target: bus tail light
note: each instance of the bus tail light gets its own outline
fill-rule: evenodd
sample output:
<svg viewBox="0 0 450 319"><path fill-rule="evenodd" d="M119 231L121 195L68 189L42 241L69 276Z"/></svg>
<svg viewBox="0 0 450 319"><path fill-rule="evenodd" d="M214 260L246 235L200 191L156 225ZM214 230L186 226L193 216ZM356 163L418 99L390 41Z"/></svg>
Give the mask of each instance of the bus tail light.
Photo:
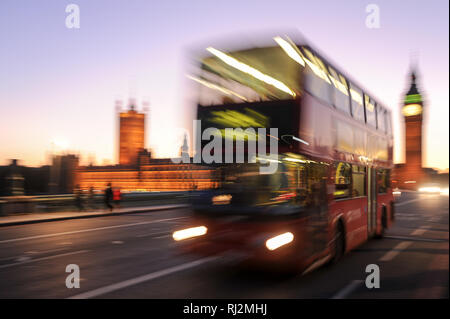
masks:
<svg viewBox="0 0 450 319"><path fill-rule="evenodd" d="M282 234L271 238L266 241L266 245L267 249L272 250L274 250L293 241L294 237L294 236L291 232L287 232Z"/></svg>
<svg viewBox="0 0 450 319"><path fill-rule="evenodd" d="M207 233L207 228L204 226L197 226L199 227L194 227L181 230L177 231L174 232L172 236L175 241L178 241L194 237L196 237L204 235Z"/></svg>

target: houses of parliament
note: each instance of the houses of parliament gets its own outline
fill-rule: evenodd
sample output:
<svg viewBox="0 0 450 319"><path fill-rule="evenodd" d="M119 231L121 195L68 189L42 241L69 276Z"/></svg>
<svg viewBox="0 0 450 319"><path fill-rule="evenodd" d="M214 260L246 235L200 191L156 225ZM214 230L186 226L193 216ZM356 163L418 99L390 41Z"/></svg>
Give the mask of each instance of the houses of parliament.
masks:
<svg viewBox="0 0 450 319"><path fill-rule="evenodd" d="M214 186L213 173L211 168L193 164L175 163L170 159L153 158L151 152L145 148L145 144L147 113L137 111L134 103L130 103L128 110L118 112L118 127L119 131L118 146L118 157L119 161L118 165L98 166L80 166L76 171L75 183L82 189L92 188L97 189L105 189L110 182L114 187L120 188L124 191L173 191L210 188ZM188 155L188 148L186 138L180 150L180 157Z"/></svg>

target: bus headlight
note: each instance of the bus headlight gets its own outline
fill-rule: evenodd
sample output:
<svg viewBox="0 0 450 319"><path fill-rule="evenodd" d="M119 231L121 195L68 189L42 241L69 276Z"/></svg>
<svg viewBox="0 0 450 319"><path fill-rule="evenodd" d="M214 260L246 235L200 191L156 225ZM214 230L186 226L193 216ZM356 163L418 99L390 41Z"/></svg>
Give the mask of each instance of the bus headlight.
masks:
<svg viewBox="0 0 450 319"><path fill-rule="evenodd" d="M174 240L178 241L194 237L196 237L204 235L207 233L207 228L204 226L197 226L199 227L194 227L181 230L177 231L174 232L172 236Z"/></svg>
<svg viewBox="0 0 450 319"><path fill-rule="evenodd" d="M267 249L272 250L274 250L289 243L293 241L294 237L294 236L291 232L287 232L282 234L271 238L266 241L266 245Z"/></svg>

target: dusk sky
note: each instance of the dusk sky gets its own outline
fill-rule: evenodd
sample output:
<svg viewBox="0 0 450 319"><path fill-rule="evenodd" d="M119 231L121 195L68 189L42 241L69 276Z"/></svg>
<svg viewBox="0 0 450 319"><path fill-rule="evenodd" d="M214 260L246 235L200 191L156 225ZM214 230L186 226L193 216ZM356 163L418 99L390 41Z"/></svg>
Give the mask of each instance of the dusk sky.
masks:
<svg viewBox="0 0 450 319"><path fill-rule="evenodd" d="M393 112L395 142L395 162L403 162L403 125L399 120L401 103L408 88L411 56L418 66L418 86L425 98L425 138L424 165L441 169L449 168L449 30L449 0L413 1L300 1L208 1L186 0L146 1L78 0L66 1L44 0L40 1L2 0L0 4L0 165L5 165L13 158L17 158L25 165L42 165L48 163L48 155L52 150L52 140L65 145L68 151L80 153L82 163L86 163L89 156L94 156L98 164L117 162L117 131L115 113L115 99L122 99L126 103L129 97L136 98L141 109L143 99L150 102L149 120L147 124L146 146L152 149L157 157L177 156L181 143L180 128L191 126L194 105L188 95L185 74L188 66L187 51L193 44L225 35L284 28L297 29L316 47L371 93ZM80 7L80 29L70 29L65 26L66 6L72 2ZM380 7L380 29L366 28L366 6L372 2Z"/></svg>

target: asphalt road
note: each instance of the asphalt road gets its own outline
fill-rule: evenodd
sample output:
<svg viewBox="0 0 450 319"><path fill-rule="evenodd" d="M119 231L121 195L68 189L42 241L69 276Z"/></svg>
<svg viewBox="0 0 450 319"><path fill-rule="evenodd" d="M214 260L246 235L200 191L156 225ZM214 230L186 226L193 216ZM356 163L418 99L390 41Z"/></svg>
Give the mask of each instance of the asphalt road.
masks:
<svg viewBox="0 0 450 319"><path fill-rule="evenodd" d="M395 226L388 231L384 239L370 241L347 255L336 266L320 268L303 276L278 275L237 266L224 257L203 258L187 257L179 254L175 243L171 237L171 231L183 223L186 209L86 219L59 221L28 225L5 227L0 229L0 298L237 298L449 298L449 217L448 196L404 193L398 201ZM365 269L368 264L377 264L380 270L380 289L367 289L364 282L367 275ZM80 288L67 289L66 284L66 267L69 263L80 266Z"/></svg>

